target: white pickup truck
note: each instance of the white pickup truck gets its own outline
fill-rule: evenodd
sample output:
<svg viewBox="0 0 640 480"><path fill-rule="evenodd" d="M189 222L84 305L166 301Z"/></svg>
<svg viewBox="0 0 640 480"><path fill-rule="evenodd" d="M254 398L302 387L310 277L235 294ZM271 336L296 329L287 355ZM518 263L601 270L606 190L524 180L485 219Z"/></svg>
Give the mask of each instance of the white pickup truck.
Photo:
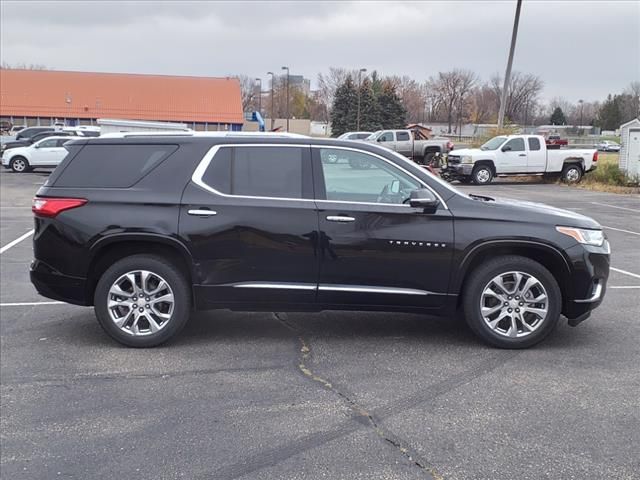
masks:
<svg viewBox="0 0 640 480"><path fill-rule="evenodd" d="M547 149L544 137L535 135L510 135L494 137L478 149L466 149L454 150L449 153L446 166L441 173L446 178L467 183L472 182L479 185L489 184L497 176L530 175L561 176L566 183L575 183L580 181L585 172L597 168L598 153L597 149Z"/></svg>
<svg viewBox="0 0 640 480"><path fill-rule="evenodd" d="M364 141L369 142L373 142L397 152L407 157L420 160L424 163L428 163L436 153L446 153L453 149L453 144L449 139L441 137L440 138L428 139L421 137L418 133L411 130L380 130L367 137Z"/></svg>

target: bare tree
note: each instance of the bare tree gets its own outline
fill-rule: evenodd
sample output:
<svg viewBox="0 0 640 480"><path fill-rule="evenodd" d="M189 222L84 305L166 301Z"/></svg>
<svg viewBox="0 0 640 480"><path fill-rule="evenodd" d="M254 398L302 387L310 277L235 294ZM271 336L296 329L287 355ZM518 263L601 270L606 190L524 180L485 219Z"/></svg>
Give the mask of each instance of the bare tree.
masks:
<svg viewBox="0 0 640 480"><path fill-rule="evenodd" d="M424 86L409 77L405 75L401 77L397 76L389 77L388 80L394 85L403 105L407 112L407 121L410 123L418 123L425 120L426 91Z"/></svg>
<svg viewBox="0 0 640 480"><path fill-rule="evenodd" d="M348 76L351 75L351 78L358 78L358 69L349 69L338 67L330 67L328 73L318 73L318 90L316 96L316 100L321 108L318 111L321 120L325 121L329 121L329 116L335 93L339 85L343 84Z"/></svg>
<svg viewBox="0 0 640 480"><path fill-rule="evenodd" d="M482 85L475 88L471 94L471 121L474 123L479 124L497 121L499 98L496 98L495 92L488 83Z"/></svg>
<svg viewBox="0 0 640 480"><path fill-rule="evenodd" d="M3 61L0 68L8 70L16 69L27 70L52 70L45 65L39 64L31 64L19 63L13 65Z"/></svg>
<svg viewBox="0 0 640 480"><path fill-rule="evenodd" d="M457 113L458 122L462 119L465 105L465 101L467 97L477 80L476 74L469 70L457 69L447 72L439 72L436 78L431 77L427 84L427 89L432 92L437 96L437 105L444 110L448 127L448 132L451 133L452 126L454 119Z"/></svg>
<svg viewBox="0 0 640 480"><path fill-rule="evenodd" d="M241 96L243 113L244 112L252 111L256 109L258 91L255 79L244 74L242 75L237 75L236 77L240 84Z"/></svg>
<svg viewBox="0 0 640 480"><path fill-rule="evenodd" d="M513 72L511 76L508 88L505 112L505 117L511 120L512 122L518 120L522 121L525 115L525 109L528 112L533 110L538 101L538 98L543 88L544 83L537 75L531 74L524 74L520 72ZM497 97L498 105L502 94L503 82L500 75L495 75L491 80L490 84Z"/></svg>

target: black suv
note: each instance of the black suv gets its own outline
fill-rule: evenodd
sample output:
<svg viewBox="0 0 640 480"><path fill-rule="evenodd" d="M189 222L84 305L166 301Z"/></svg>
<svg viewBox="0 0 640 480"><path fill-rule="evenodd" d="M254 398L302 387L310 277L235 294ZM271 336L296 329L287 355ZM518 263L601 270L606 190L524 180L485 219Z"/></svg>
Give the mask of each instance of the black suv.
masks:
<svg viewBox="0 0 640 480"><path fill-rule="evenodd" d="M42 295L80 305L92 305L104 330L119 342L134 347L156 346L173 336L186 324L192 309L221 309L258 311L378 310L452 316L460 308L473 332L491 345L509 348L525 348L542 340L554 329L561 313L575 326L603 301L609 269L610 246L599 224L590 218L544 205L463 194L400 155L372 144L281 135L193 134L163 135L123 134L116 138L80 139L66 144L69 153L34 198L35 230L31 280Z"/></svg>

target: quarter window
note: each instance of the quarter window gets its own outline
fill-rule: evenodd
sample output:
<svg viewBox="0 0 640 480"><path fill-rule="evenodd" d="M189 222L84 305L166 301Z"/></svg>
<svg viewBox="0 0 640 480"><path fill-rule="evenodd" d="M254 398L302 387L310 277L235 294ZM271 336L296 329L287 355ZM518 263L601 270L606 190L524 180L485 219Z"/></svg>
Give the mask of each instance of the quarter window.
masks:
<svg viewBox="0 0 640 480"><path fill-rule="evenodd" d="M391 164L377 157L361 152L340 149L323 148L319 149L326 195L326 200L390 204L402 204L407 202L411 191L421 187L418 181L403 172Z"/></svg>
<svg viewBox="0 0 640 480"><path fill-rule="evenodd" d="M539 139L534 137L529 137L528 140L529 150L532 151L536 151L541 149L541 147Z"/></svg>
<svg viewBox="0 0 640 480"><path fill-rule="evenodd" d="M525 151L525 148L524 139L520 138L516 138L509 140L505 145L505 147L511 147L511 151Z"/></svg>
<svg viewBox="0 0 640 480"><path fill-rule="evenodd" d="M410 140L410 137L408 132L398 132L396 133L397 141L406 141Z"/></svg>

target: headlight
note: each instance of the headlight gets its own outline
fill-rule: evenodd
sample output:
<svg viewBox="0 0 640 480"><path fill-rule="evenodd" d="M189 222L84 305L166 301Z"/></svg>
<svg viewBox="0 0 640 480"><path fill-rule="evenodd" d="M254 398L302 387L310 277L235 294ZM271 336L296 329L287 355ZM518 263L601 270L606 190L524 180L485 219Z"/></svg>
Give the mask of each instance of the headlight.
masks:
<svg viewBox="0 0 640 480"><path fill-rule="evenodd" d="M473 163L473 157L468 155L463 155L465 156L461 156L461 163L469 164Z"/></svg>
<svg viewBox="0 0 640 480"><path fill-rule="evenodd" d="M579 228L556 226L556 230L559 232L572 237L579 243L595 246L602 246L604 242L604 234L602 230L581 229Z"/></svg>

